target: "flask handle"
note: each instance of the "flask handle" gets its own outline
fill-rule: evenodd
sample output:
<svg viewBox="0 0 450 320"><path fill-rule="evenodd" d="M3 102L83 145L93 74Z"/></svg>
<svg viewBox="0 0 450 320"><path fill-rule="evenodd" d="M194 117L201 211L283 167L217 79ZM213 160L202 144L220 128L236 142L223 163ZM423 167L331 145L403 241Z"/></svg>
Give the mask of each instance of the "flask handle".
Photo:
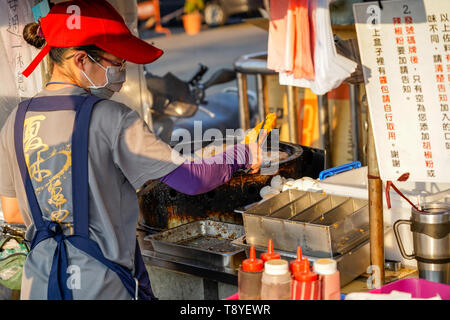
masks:
<svg viewBox="0 0 450 320"><path fill-rule="evenodd" d="M393 227L395 236L401 253L404 258L410 260L415 259L415 254L413 251L412 254L407 254L405 249L404 248L399 231L399 229L400 225L404 224L408 224L411 228L412 222L409 220L399 220L395 222Z"/></svg>

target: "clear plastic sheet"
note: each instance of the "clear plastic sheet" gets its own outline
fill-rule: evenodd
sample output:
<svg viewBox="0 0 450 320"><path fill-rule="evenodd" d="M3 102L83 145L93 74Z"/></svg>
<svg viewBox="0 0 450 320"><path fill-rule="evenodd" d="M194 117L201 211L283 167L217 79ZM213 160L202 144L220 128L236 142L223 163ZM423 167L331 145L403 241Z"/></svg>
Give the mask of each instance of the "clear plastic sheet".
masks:
<svg viewBox="0 0 450 320"><path fill-rule="evenodd" d="M22 35L23 27L28 23L33 21L32 11L31 11L34 1L30 0L22 0L18 1L4 1L0 2L0 68L1 72L0 99L0 128L1 128L12 110L16 107L20 100L25 99L34 95L42 88L41 71L39 67L28 79L21 75L21 72L28 64L37 53L37 50L28 45L23 39Z"/></svg>

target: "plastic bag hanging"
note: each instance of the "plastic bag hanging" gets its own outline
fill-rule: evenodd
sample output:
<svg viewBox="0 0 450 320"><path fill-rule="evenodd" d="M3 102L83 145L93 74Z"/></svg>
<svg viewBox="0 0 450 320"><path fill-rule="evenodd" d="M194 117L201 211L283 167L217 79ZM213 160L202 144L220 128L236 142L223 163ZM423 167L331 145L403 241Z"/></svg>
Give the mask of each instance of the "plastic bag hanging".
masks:
<svg viewBox="0 0 450 320"><path fill-rule="evenodd" d="M273 69L280 72L280 84L309 88L316 94L320 95L328 92L337 87L356 70L357 64L351 60L337 53L334 43L334 39L331 27L331 22L329 8L329 0L309 0L301 3L301 8L307 9L308 19L304 18L299 20L304 22L302 28L305 28L309 23L310 50L313 54L312 64L314 67L314 80L306 76L298 77L302 72L299 72ZM274 38L278 36L275 28L277 25L281 26L278 31L284 30L289 34L287 25L288 15L286 15L286 21L283 25L279 18L271 29L269 29L268 68L273 68L269 61L273 61L276 57L270 55L275 51L269 46L281 40ZM278 3L273 16L271 11L271 17L280 17L281 15L279 10L287 10L286 6L282 6L283 1L272 1ZM307 67L307 63L302 60L301 67ZM282 35L281 39L287 40L287 35ZM302 42L304 47L301 52L305 52L305 42ZM286 52L282 58L289 55ZM280 50L276 50L278 54Z"/></svg>

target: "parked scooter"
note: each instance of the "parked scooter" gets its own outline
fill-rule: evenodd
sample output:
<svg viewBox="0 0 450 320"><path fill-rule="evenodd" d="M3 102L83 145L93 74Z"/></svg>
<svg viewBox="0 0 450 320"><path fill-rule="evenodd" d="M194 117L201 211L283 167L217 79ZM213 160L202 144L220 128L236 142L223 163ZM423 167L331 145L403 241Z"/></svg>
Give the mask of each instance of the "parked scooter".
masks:
<svg viewBox="0 0 450 320"><path fill-rule="evenodd" d="M237 88L228 88L221 92L206 96L206 90L214 86L235 80L236 76L234 70L224 69L217 70L206 82L200 82L209 68L201 64L198 70L189 81L183 81L170 72L162 77L157 76L145 71L147 87L152 97L152 116L154 132L165 142L175 144L179 142L184 130L188 130L192 138L194 138L194 125L195 121L201 121L202 134L209 129L218 129L226 137L226 129L239 129L238 95ZM257 101L255 92L248 91L251 126L256 123L257 113Z"/></svg>

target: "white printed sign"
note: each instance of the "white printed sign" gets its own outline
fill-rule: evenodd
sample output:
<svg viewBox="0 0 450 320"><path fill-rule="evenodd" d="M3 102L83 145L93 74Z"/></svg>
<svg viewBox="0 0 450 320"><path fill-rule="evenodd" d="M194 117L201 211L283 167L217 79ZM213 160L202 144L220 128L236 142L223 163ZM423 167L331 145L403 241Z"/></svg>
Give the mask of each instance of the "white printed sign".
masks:
<svg viewBox="0 0 450 320"><path fill-rule="evenodd" d="M396 181L402 174L409 173L409 181L450 182L450 114L449 110L450 96L450 1L420 0L394 0L382 2L383 9L379 7L378 2L358 3L353 5L360 53L363 66L366 88L381 179Z"/></svg>

